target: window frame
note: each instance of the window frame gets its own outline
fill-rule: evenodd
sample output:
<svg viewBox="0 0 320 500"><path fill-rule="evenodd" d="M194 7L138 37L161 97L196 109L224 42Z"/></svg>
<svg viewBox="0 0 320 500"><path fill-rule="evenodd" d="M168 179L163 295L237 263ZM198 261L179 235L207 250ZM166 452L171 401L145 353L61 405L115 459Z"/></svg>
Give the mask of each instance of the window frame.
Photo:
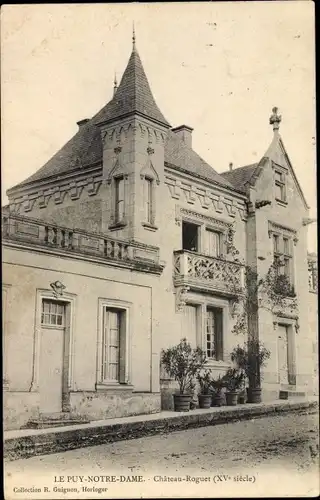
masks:
<svg viewBox="0 0 320 500"><path fill-rule="evenodd" d="M224 342L223 319L223 309L208 304L206 307L205 330L205 349L206 355L208 360L219 361L224 361ZM212 356L208 355L208 321L209 313L212 314L213 320L214 318L213 338L211 341L211 345L210 350L213 354ZM217 330L217 326L220 322L220 331ZM217 321L218 314L221 318ZM217 346L219 343L219 353L217 347ZM218 335L221 337L218 339Z"/></svg>
<svg viewBox="0 0 320 500"><path fill-rule="evenodd" d="M231 339L227 336L226 332L230 331L230 301L224 298L202 297L196 293L188 292L185 301L186 305L192 305L198 307L197 320L197 333L196 331L197 344L202 350L206 352L206 326L207 308L217 309L221 311L222 339L222 360L217 360L213 358L207 358L207 367L210 369L226 369L230 366L230 362L228 358L228 352L234 347L231 343Z"/></svg>
<svg viewBox="0 0 320 500"><path fill-rule="evenodd" d="M98 329L97 352L96 375L96 390L110 388L110 387L119 388L131 387L131 355L130 334L131 310L131 303L112 299L99 298L98 303ZM119 358L119 375L118 380L108 378L104 378L102 365L103 361L103 351L104 347L103 343L104 333L104 326L105 310L115 311L123 315L120 321Z"/></svg>
<svg viewBox="0 0 320 500"><path fill-rule="evenodd" d="M275 200L278 202L287 204L287 182L286 178L287 172L275 165L274 170L274 180ZM277 196L277 190L280 189L280 197ZM278 175L280 178L275 177Z"/></svg>
<svg viewBox="0 0 320 500"><path fill-rule="evenodd" d="M215 228L206 225L204 231L204 235L205 251L204 253L210 257L215 258L221 258L223 253L222 250L223 240L222 235L223 237L223 232L220 231ZM209 233L213 233L217 235L219 237L217 238L218 244L217 253L216 255L212 255L209 250L208 232Z"/></svg>
<svg viewBox="0 0 320 500"><path fill-rule="evenodd" d="M153 214L154 210L153 206L154 196L154 179L148 176L145 176L143 180L143 186L144 186L143 190L144 216L144 223L152 225L154 222Z"/></svg>
<svg viewBox="0 0 320 500"><path fill-rule="evenodd" d="M275 268L278 276L284 275L288 278L290 285L294 287L293 251L292 246L293 240L289 235L281 233L273 233L273 261L274 263L279 260L284 264L279 267ZM275 240L278 241L278 245L274 244ZM286 241L287 243L287 249L286 246Z"/></svg>
<svg viewBox="0 0 320 500"><path fill-rule="evenodd" d="M123 175L119 175L115 177L114 178L114 222L116 225L123 224L123 223L125 219L125 197L126 199L125 192L125 176ZM120 185L121 181L123 184L123 199L120 199L120 194L119 196L120 189ZM119 208L119 204L122 203L123 205L122 215L120 217Z"/></svg>

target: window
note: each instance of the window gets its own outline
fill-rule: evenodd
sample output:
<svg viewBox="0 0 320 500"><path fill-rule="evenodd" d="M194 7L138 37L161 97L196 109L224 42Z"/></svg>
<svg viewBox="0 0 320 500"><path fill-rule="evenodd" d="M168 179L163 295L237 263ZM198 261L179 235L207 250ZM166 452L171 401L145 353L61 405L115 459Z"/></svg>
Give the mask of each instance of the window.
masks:
<svg viewBox="0 0 320 500"><path fill-rule="evenodd" d="M117 383L124 382L125 374L125 344L126 340L125 327L125 320L126 312L125 310L103 307L103 319L101 359L101 382Z"/></svg>
<svg viewBox="0 0 320 500"><path fill-rule="evenodd" d="M199 226L195 224L183 221L182 224L182 245L184 250L186 250L198 252L199 250L198 236Z"/></svg>
<svg viewBox="0 0 320 500"><path fill-rule="evenodd" d="M115 178L115 222L118 223L122 221L124 217L124 212L125 208L124 201L124 178L122 177L117 177L119 178Z"/></svg>
<svg viewBox="0 0 320 500"><path fill-rule="evenodd" d="M222 310L215 308L207 308L206 333L206 353L208 358L214 359L218 361L223 360L223 339L222 316Z"/></svg>
<svg viewBox="0 0 320 500"><path fill-rule="evenodd" d="M293 282L292 281L292 249L291 251L292 242L290 238L279 234L273 234L273 243L274 261L277 265L277 275L285 275L288 279L289 283Z"/></svg>
<svg viewBox="0 0 320 500"><path fill-rule="evenodd" d="M65 327L65 304L60 302L43 299L42 301L41 324L46 326Z"/></svg>
<svg viewBox="0 0 320 500"><path fill-rule="evenodd" d="M318 274L317 263L318 262L309 260L308 264L309 280L309 290L315 292L317 292L318 286Z"/></svg>
<svg viewBox="0 0 320 500"><path fill-rule="evenodd" d="M284 173L279 171L275 171L275 196L276 200L284 202L286 201L285 181L285 175Z"/></svg>
<svg viewBox="0 0 320 500"><path fill-rule="evenodd" d="M152 205L153 199L152 201L153 196L152 195L153 183L152 179L148 178L144 178L144 202L145 218L145 222L149 223L150 225L153 221L152 220Z"/></svg>
<svg viewBox="0 0 320 500"><path fill-rule="evenodd" d="M206 253L211 256L214 257L219 257L221 252L220 246L221 242L220 243L221 237L221 233L208 229L206 229Z"/></svg>

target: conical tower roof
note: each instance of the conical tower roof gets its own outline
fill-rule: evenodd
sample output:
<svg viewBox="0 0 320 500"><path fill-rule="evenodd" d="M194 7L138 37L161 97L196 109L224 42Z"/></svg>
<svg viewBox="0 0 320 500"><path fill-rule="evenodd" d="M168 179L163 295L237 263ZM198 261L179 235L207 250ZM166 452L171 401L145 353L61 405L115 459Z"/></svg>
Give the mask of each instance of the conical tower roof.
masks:
<svg viewBox="0 0 320 500"><path fill-rule="evenodd" d="M144 116L154 121L162 124L169 128L169 124L158 107L152 94L149 83L147 78L138 52L134 44L133 49L126 68L124 72L119 86L112 100L105 107L99 117L100 123L107 122L136 113Z"/></svg>

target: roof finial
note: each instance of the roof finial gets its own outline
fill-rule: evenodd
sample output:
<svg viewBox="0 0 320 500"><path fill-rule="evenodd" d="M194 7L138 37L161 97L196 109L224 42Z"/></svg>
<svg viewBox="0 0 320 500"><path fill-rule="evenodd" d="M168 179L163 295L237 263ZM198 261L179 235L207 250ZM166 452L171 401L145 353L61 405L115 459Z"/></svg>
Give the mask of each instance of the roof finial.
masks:
<svg viewBox="0 0 320 500"><path fill-rule="evenodd" d="M114 80L114 90L113 94L114 96L116 92L118 87L116 72L115 71Z"/></svg>
<svg viewBox="0 0 320 500"><path fill-rule="evenodd" d="M135 50L135 45L136 41L135 30L134 21L133 24L133 32L132 36L133 50Z"/></svg>
<svg viewBox="0 0 320 500"><path fill-rule="evenodd" d="M281 121L281 115L278 115L278 109L277 107L273 107L272 111L273 113L270 118L269 122L272 126L273 124L273 131L275 132L279 130L279 126Z"/></svg>

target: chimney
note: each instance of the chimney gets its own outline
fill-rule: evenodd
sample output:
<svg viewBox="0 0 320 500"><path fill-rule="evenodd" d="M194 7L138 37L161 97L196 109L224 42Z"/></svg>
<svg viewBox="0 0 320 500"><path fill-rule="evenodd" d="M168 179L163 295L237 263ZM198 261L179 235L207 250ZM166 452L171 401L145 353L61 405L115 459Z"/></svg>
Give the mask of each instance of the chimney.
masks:
<svg viewBox="0 0 320 500"><path fill-rule="evenodd" d="M192 134L193 128L190 127L186 125L182 125L172 129L172 133L173 132L178 135L187 146L191 148L192 146Z"/></svg>
<svg viewBox="0 0 320 500"><path fill-rule="evenodd" d="M232 171L233 169L233 164L231 161L229 164L229 171Z"/></svg>
<svg viewBox="0 0 320 500"><path fill-rule="evenodd" d="M77 124L79 127L80 130L89 120L90 119L84 119L79 121L78 120Z"/></svg>

